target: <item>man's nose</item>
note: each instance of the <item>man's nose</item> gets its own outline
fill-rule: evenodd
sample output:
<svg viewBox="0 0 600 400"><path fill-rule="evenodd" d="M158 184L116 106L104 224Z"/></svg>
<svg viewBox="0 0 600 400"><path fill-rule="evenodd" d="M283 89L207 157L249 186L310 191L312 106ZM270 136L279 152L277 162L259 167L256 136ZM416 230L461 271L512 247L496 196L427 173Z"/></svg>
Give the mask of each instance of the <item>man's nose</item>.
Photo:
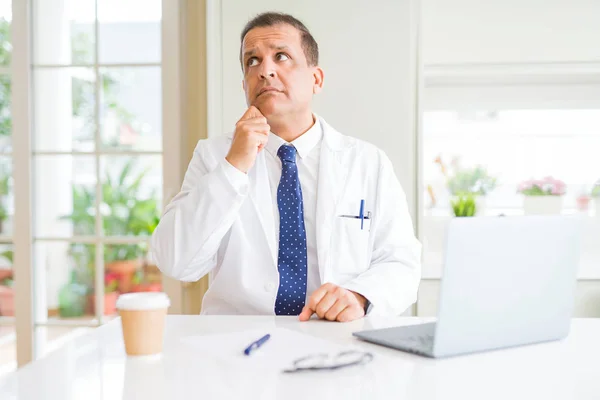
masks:
<svg viewBox="0 0 600 400"><path fill-rule="evenodd" d="M272 62L268 61L263 61L262 65L261 66L260 75L261 79L270 79L275 78L276 74L275 66Z"/></svg>
<svg viewBox="0 0 600 400"><path fill-rule="evenodd" d="M262 79L273 78L275 77L275 73L272 69L272 71L264 71L261 73L261 77Z"/></svg>

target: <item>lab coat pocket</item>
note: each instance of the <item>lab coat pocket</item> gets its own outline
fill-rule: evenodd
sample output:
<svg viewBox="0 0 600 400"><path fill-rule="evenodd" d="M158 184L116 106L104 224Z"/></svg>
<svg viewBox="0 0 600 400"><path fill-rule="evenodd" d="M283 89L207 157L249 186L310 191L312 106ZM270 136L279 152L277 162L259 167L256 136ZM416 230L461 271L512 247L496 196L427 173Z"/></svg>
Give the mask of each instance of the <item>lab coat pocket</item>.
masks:
<svg viewBox="0 0 600 400"><path fill-rule="evenodd" d="M361 219L340 217L336 217L335 222L332 241L333 241L333 246L332 252L333 256L334 272L344 275L348 274L353 275L357 275L369 268L369 245L370 229L371 219L365 219L361 230Z"/></svg>

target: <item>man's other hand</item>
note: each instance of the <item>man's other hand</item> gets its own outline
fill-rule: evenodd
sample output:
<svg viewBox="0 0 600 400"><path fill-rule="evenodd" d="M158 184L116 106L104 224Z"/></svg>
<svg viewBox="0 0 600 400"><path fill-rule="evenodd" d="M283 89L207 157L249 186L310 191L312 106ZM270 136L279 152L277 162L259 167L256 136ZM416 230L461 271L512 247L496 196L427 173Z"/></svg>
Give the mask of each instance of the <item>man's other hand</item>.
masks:
<svg viewBox="0 0 600 400"><path fill-rule="evenodd" d="M326 283L313 293L299 316L300 321L308 321L311 316L316 313L319 318L332 321L347 322L362 318L365 314L365 306L367 301L364 296L331 283Z"/></svg>

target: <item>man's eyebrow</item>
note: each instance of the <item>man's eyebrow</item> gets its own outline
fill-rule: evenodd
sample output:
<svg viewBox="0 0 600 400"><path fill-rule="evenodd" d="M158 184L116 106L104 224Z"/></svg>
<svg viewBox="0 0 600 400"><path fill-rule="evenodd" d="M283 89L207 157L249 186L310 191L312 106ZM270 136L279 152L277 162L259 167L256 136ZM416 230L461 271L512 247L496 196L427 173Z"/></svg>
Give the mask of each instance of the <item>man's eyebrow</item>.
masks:
<svg viewBox="0 0 600 400"><path fill-rule="evenodd" d="M248 58L248 57L252 56L256 53L256 49L251 49L244 52L244 59Z"/></svg>
<svg viewBox="0 0 600 400"><path fill-rule="evenodd" d="M286 45L269 45L270 50L271 49L280 50L289 50L289 47ZM243 57L245 59L249 57L253 56L256 54L256 50L257 49L253 48L252 49L245 51Z"/></svg>
<svg viewBox="0 0 600 400"><path fill-rule="evenodd" d="M281 50L289 50L289 47L285 45L272 45L268 47L272 48L270 49Z"/></svg>

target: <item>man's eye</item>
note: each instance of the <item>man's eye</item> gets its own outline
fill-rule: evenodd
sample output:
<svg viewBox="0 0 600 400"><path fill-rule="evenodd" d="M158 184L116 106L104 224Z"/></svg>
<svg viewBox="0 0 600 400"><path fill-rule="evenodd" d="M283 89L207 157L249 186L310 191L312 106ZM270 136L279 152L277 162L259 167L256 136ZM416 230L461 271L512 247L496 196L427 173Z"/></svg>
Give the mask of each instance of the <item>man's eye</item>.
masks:
<svg viewBox="0 0 600 400"><path fill-rule="evenodd" d="M250 58L247 62L247 66L251 67L252 66L257 65L254 63L258 61L257 60L255 57Z"/></svg>
<svg viewBox="0 0 600 400"><path fill-rule="evenodd" d="M284 53L278 53L276 56L278 60L283 61L287 60L290 58Z"/></svg>

